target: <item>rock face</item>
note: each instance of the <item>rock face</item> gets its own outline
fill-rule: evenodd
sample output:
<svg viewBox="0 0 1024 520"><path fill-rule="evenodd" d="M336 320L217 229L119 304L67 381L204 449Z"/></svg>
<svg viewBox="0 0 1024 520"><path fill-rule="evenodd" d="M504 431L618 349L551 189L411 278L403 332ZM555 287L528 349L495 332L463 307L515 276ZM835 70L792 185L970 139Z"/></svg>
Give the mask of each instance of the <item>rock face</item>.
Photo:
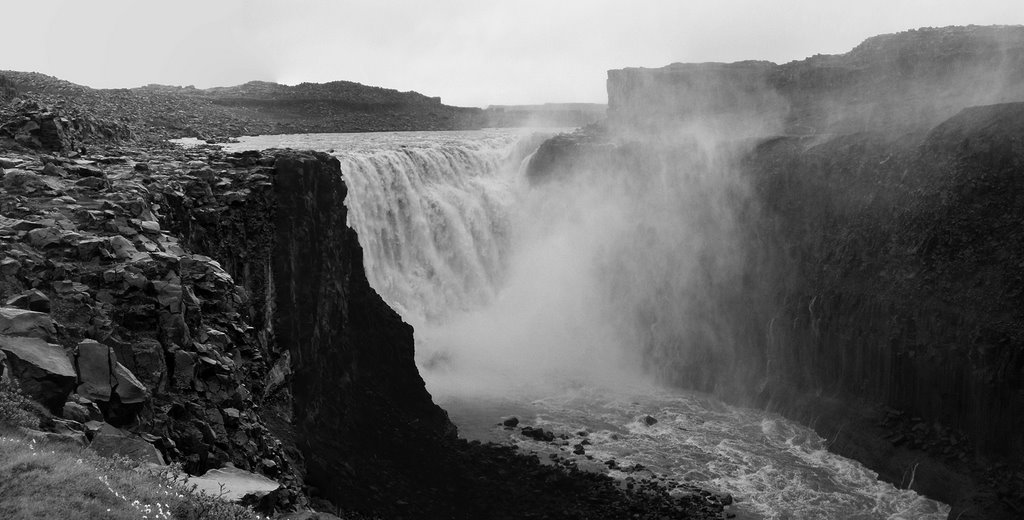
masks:
<svg viewBox="0 0 1024 520"><path fill-rule="evenodd" d="M454 429L443 410L433 404L413 360L413 332L368 284L363 266L363 254L354 231L346 225L346 212L340 203L347 195L337 159L320 156L279 156L275 165L279 199L275 262L276 307L278 314L277 339L292 354L294 405L297 429L305 445L310 480L341 495L385 476L376 476L378 463L401 463L402 442L454 434Z"/></svg>
<svg viewBox="0 0 1024 520"><path fill-rule="evenodd" d="M1024 89L1024 31L1018 27L968 27L929 28L871 38L844 55L821 55L781 65L765 62L674 64L658 69L631 68L608 71L609 122L618 128L657 134L698 121L705 127L719 121L718 129L757 135L745 126L754 121L760 136L781 133L806 134L929 127L957 113L962 107L1019 100Z"/></svg>
<svg viewBox="0 0 1024 520"><path fill-rule="evenodd" d="M790 64L678 65L662 69L609 72L610 129L605 134L581 134L545 143L528 172L539 188L556 175L614 175L620 169L635 184L670 167L700 171L704 166L692 141L678 138L688 129L710 128L712 133L749 118L766 117L780 124L759 138L739 130L728 163L746 188L730 195L738 269L724 277L714 271L698 282L714 297L698 302L696 311L717 334L652 337L644 346L653 371L672 384L714 392L736 402L765 407L813 424L837 452L860 459L891 482L905 481L914 469L914 489L954 505L953 516L964 518L1014 518L1022 508L1024 385L1024 280L1021 276L1024 206L1020 198L1024 145L1024 28L945 28L875 37L842 56L818 56Z"/></svg>

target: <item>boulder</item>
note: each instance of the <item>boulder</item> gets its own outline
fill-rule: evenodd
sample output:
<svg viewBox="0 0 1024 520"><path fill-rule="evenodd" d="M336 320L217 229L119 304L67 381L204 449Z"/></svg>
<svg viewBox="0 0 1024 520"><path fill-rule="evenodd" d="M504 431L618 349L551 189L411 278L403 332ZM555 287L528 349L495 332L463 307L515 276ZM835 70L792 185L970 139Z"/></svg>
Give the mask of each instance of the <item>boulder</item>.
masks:
<svg viewBox="0 0 1024 520"><path fill-rule="evenodd" d="M78 257L83 260L91 260L95 258L113 256L108 250L109 246L108 239L104 238L89 238L78 242L77 247Z"/></svg>
<svg viewBox="0 0 1024 520"><path fill-rule="evenodd" d="M44 228L33 229L27 233L27 239L32 245L38 248L45 248L51 246L60 244L63 238L63 234L60 229L53 227L42 227Z"/></svg>
<svg viewBox="0 0 1024 520"><path fill-rule="evenodd" d="M47 163L44 167L42 171L43 175L55 177L59 177L63 178L68 176L68 172L64 168L53 163Z"/></svg>
<svg viewBox="0 0 1024 520"><path fill-rule="evenodd" d="M89 447L99 455L107 457L122 456L143 462L161 465L166 465L163 456L155 446L138 436L124 430L119 429L107 423L102 423L92 437Z"/></svg>
<svg viewBox="0 0 1024 520"><path fill-rule="evenodd" d="M56 330L49 316L44 313L11 307L1 307L0 312L0 334L14 336L26 336L49 340L56 334Z"/></svg>
<svg viewBox="0 0 1024 520"><path fill-rule="evenodd" d="M40 175L30 171L19 169L11 169L6 171L3 180L4 187L8 189L25 189L46 188L47 184L43 180Z"/></svg>
<svg viewBox="0 0 1024 520"><path fill-rule="evenodd" d="M108 346L91 340L84 340L77 346L75 354L79 384L76 392L81 396L94 401L109 401L113 392L114 380L110 369L116 361L112 351Z"/></svg>
<svg viewBox="0 0 1024 520"><path fill-rule="evenodd" d="M16 307L21 309L45 313L49 313L51 309L50 300L46 295L37 289L31 289L11 298L4 304L9 307Z"/></svg>
<svg viewBox="0 0 1024 520"><path fill-rule="evenodd" d="M112 349L106 345L90 340L84 340L78 345L75 356L80 384L76 393L93 401L109 402L116 394L119 404L136 404L145 402L148 398L146 386L118 361Z"/></svg>
<svg viewBox="0 0 1024 520"><path fill-rule="evenodd" d="M76 385L76 376L73 366L61 346L48 343L42 339L29 337L0 336L0 349L5 355L10 377L17 380L25 394L55 412L59 411Z"/></svg>
<svg viewBox="0 0 1024 520"><path fill-rule="evenodd" d="M68 401L63 405L61 416L67 419L73 420L84 424L92 419L90 416L89 411L86 407L73 401Z"/></svg>
<svg viewBox="0 0 1024 520"><path fill-rule="evenodd" d="M120 235L116 235L109 238L109 244L115 256L120 259L129 259L138 254L138 251L132 243L132 242Z"/></svg>
<svg viewBox="0 0 1024 520"><path fill-rule="evenodd" d="M114 364L114 377L116 382L115 393L123 404L136 404L145 402L149 396L145 385L130 371L120 363Z"/></svg>

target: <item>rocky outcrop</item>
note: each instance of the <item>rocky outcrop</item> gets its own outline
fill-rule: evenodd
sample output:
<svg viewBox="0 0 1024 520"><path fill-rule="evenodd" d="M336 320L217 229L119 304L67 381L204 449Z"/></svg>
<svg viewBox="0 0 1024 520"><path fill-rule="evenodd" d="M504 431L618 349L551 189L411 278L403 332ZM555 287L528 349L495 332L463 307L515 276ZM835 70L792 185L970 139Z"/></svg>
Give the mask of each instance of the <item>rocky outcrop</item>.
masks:
<svg viewBox="0 0 1024 520"><path fill-rule="evenodd" d="M1020 100L1024 90L1024 31L1021 27L967 27L928 28L870 38L848 53L840 55L820 55L780 65L767 62L676 64L657 69L631 68L608 71L609 121L620 131L639 131L649 134L661 134L694 124L747 135L846 133L863 130L904 132L911 128L932 127L964 107Z"/></svg>
<svg viewBox="0 0 1024 520"><path fill-rule="evenodd" d="M48 107L33 101L25 100L9 106L0 106L0 120L4 121L0 128L0 140L6 140L28 148L49 151L69 151L76 150L86 143L127 141L133 139L134 135L129 127L123 124L84 114L79 111Z"/></svg>
<svg viewBox="0 0 1024 520"><path fill-rule="evenodd" d="M186 165L193 157L151 151L109 149L90 156L71 151L49 155L6 150L0 159L8 167L3 179L7 189L0 194L0 275L0 297L12 304L0 313L0 340L4 345L6 373L18 379L23 390L89 435L95 449L149 453L183 465L186 470L197 474L227 463L277 479L284 485L273 507L287 510L303 504L300 480L280 441L269 431L259 409L267 366L261 361L266 356L246 318L247 295L214 259L189 252L160 223L168 195L183 189L206 191L214 177L208 161ZM259 184L258 166L237 171L235 177ZM103 441L104 426L125 431Z"/></svg>

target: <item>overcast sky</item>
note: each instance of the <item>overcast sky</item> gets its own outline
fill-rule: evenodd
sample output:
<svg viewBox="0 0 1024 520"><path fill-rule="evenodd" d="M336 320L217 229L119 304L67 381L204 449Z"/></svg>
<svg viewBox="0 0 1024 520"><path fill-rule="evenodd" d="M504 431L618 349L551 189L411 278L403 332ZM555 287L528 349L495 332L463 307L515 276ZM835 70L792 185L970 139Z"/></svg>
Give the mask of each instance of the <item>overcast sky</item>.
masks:
<svg viewBox="0 0 1024 520"><path fill-rule="evenodd" d="M978 24L1024 24L1023 0L858 0L702 1L664 0L567 1L553 0L289 0L179 0L154 2L139 0L1 0L5 48L0 54L0 69L37 71L96 88L130 87L156 83L203 87L236 85L254 79L291 83L347 80L441 97L446 104L473 106L551 102L605 102L606 70L632 66L658 67L674 62L729 61L756 59L785 62L819 53L844 53L868 36L927 26Z"/></svg>

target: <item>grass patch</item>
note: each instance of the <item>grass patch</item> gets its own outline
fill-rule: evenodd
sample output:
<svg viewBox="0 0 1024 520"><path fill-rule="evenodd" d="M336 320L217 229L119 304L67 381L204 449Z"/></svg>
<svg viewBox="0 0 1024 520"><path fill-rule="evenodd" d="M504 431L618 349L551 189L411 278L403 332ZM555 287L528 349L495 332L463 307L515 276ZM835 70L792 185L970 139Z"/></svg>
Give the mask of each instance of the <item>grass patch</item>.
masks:
<svg viewBox="0 0 1024 520"><path fill-rule="evenodd" d="M36 411L38 407L28 398L22 394L16 381L5 377L0 377L0 425L5 424L17 427L21 426L31 428L39 428L39 421Z"/></svg>
<svg viewBox="0 0 1024 520"><path fill-rule="evenodd" d="M155 468L124 459L106 459L83 448L38 443L24 437L7 427L0 435L0 518L7 520L36 519L53 519L66 520L80 518L122 520L154 519L165 520L258 520L264 518L246 507L226 502L214 496L194 493L184 485L180 469L174 466Z"/></svg>

